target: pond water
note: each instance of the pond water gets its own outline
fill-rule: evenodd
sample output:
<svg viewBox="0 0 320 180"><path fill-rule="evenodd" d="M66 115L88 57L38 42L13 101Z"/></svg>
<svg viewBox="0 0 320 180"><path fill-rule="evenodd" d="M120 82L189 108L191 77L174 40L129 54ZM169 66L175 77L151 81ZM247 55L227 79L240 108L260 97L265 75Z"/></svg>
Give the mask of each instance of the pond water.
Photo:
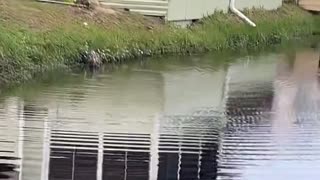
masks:
<svg viewBox="0 0 320 180"><path fill-rule="evenodd" d="M210 55L187 57L171 57L158 59L137 61L126 65L115 65L93 72L86 70L67 73L51 73L45 80L16 88L2 95L0 99L0 179L39 180L213 180L280 180L284 179L297 180L305 179L316 180L320 177L320 97L319 51L315 49L306 47L292 50L287 50L248 55L235 54L223 55Z"/></svg>

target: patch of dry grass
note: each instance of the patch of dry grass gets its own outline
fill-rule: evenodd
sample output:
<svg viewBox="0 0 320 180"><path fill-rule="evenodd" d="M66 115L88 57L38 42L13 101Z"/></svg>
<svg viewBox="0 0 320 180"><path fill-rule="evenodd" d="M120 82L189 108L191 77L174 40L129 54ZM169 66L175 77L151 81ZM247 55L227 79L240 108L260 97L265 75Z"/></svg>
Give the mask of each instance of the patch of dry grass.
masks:
<svg viewBox="0 0 320 180"><path fill-rule="evenodd" d="M48 31L59 28L67 28L73 25L81 25L85 22L107 29L120 27L127 26L138 29L142 27L153 27L157 26L161 24L159 19L147 18L137 14L130 14L117 11L114 13L109 13L102 11L92 11L77 7L73 7L55 4L49 4L36 2L35 0L0 0L0 19L2 22L2 24L13 25L29 28L38 31Z"/></svg>

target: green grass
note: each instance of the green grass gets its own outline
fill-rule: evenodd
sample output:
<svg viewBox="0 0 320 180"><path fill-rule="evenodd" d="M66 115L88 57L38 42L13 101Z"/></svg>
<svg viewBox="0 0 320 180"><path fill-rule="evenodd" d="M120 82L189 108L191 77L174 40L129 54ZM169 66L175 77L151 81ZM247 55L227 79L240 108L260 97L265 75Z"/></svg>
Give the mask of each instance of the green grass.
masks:
<svg viewBox="0 0 320 180"><path fill-rule="evenodd" d="M316 15L314 15L313 18L313 24L314 28L313 29L313 33L316 35L320 35L320 14Z"/></svg>
<svg viewBox="0 0 320 180"><path fill-rule="evenodd" d="M49 5L42 5L31 2L19 4L14 8L7 2L0 0L0 9L2 1L7 9L18 9L16 13L0 13L0 85L20 83L30 79L37 73L56 68L62 68L81 64L81 54L93 50L100 53L105 63L133 59L139 57L175 53L185 54L197 52L218 51L225 49L255 48L275 44L295 38L310 36L319 26L319 18L315 18L310 14L292 5L284 5L281 9L269 12L259 9L254 9L244 12L257 23L257 28L250 27L233 15L218 12L187 29L183 29L170 24L164 25L136 15L131 16L127 15L111 16L111 22L106 22L102 19L91 18L84 15L77 16L68 8ZM83 26L83 22L88 22L88 27ZM23 2L20 0L12 0L12 2ZM24 15L19 15L24 12Z"/></svg>

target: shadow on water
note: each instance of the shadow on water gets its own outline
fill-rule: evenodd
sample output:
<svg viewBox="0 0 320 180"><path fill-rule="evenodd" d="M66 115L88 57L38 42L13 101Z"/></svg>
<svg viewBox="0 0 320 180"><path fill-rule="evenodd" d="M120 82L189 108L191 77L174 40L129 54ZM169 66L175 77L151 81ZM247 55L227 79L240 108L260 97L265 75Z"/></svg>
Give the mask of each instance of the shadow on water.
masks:
<svg viewBox="0 0 320 180"><path fill-rule="evenodd" d="M16 165L12 164L0 163L0 179L5 179L9 180L18 179L18 174L19 174L15 169L17 168Z"/></svg>
<svg viewBox="0 0 320 180"><path fill-rule="evenodd" d="M62 76L61 83L52 83L44 82L32 87L23 88L1 98L0 109L0 179L25 180L142 180L146 179L155 180L192 180L197 179L206 180L243 179L247 180L274 179L318 179L320 166L319 113L320 98L319 53L317 49L306 48L292 53L276 53L257 56L247 56L216 64L211 60L218 57L202 56L163 61L144 61L127 65L120 65L111 70L90 74L82 72Z"/></svg>

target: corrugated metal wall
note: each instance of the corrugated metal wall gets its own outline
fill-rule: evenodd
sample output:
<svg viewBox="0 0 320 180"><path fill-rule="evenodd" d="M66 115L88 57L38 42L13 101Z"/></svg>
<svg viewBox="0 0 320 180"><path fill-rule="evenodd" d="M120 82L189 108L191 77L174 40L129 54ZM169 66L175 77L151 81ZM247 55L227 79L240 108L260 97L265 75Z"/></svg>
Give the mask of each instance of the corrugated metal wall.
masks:
<svg viewBox="0 0 320 180"><path fill-rule="evenodd" d="M168 0L100 0L100 2L104 5L109 6L113 8L126 9L130 10L132 12L137 12L145 15L156 16L164 17L167 16L168 6Z"/></svg>

